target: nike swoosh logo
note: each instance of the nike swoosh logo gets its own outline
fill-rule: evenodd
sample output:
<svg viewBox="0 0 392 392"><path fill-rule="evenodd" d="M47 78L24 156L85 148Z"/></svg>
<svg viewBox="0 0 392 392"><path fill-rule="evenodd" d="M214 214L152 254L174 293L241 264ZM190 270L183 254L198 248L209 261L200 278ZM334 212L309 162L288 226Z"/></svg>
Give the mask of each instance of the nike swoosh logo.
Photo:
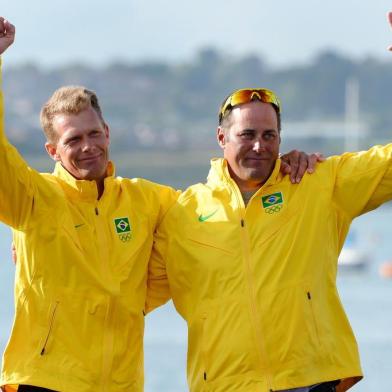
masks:
<svg viewBox="0 0 392 392"><path fill-rule="evenodd" d="M78 228L84 225L84 223L80 224L74 225L75 228Z"/></svg>
<svg viewBox="0 0 392 392"><path fill-rule="evenodd" d="M207 220L213 216L218 210L217 208L215 211L210 214L206 215L202 215L201 213L198 218L199 222L203 222Z"/></svg>

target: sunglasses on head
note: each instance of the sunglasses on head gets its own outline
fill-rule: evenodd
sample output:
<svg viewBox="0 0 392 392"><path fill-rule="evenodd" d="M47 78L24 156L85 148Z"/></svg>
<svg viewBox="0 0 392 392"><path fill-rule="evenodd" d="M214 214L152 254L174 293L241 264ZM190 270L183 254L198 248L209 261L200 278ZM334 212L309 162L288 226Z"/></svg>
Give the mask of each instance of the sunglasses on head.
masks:
<svg viewBox="0 0 392 392"><path fill-rule="evenodd" d="M241 89L234 92L230 95L228 97L221 106L219 113L219 124L221 124L226 115L237 105L248 103L255 100L258 100L264 103L269 103L275 106L279 113L281 112L281 105L279 100L275 93L270 90L262 88L257 88L253 89Z"/></svg>

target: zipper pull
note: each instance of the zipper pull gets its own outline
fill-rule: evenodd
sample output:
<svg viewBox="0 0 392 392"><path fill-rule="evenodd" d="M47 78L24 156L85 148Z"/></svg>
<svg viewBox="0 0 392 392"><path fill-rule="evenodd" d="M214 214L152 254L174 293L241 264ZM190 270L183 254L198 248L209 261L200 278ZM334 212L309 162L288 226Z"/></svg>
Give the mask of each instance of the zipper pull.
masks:
<svg viewBox="0 0 392 392"><path fill-rule="evenodd" d="M95 213L98 217L99 213L98 209L96 206L95 208Z"/></svg>
<svg viewBox="0 0 392 392"><path fill-rule="evenodd" d="M244 219L241 219L241 227L244 227L245 225Z"/></svg>

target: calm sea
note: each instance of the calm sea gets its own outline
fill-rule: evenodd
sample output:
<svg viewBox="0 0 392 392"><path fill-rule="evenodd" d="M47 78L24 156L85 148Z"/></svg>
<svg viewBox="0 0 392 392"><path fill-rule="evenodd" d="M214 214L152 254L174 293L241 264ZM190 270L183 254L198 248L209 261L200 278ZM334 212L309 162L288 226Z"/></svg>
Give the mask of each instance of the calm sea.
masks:
<svg viewBox="0 0 392 392"><path fill-rule="evenodd" d="M379 274L379 266L384 262L392 259L392 207L388 206L364 216L355 221L352 229L356 235L357 246L370 254L373 262L362 272L340 272L339 285L341 296L359 343L365 379L351 390L358 392L392 392L392 280L382 279ZM175 312L171 303L147 316L146 323L145 348L146 392L186 392L185 366L186 354L186 327L184 322ZM12 292L14 268L10 258L10 249L11 235L6 227L0 225L0 349L4 348L12 320Z"/></svg>

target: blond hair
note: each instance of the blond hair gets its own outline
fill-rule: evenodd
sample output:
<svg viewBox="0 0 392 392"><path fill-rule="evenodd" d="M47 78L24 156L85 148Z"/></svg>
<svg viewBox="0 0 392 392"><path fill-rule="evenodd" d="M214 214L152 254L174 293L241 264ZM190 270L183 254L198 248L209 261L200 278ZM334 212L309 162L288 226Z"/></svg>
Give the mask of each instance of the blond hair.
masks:
<svg viewBox="0 0 392 392"><path fill-rule="evenodd" d="M104 121L102 113L96 93L82 86L65 86L56 90L50 98L41 109L40 118L41 125L48 141L53 142L57 141L58 136L53 126L53 120L56 115L63 114L78 114L82 111L91 107L96 111L103 123Z"/></svg>

